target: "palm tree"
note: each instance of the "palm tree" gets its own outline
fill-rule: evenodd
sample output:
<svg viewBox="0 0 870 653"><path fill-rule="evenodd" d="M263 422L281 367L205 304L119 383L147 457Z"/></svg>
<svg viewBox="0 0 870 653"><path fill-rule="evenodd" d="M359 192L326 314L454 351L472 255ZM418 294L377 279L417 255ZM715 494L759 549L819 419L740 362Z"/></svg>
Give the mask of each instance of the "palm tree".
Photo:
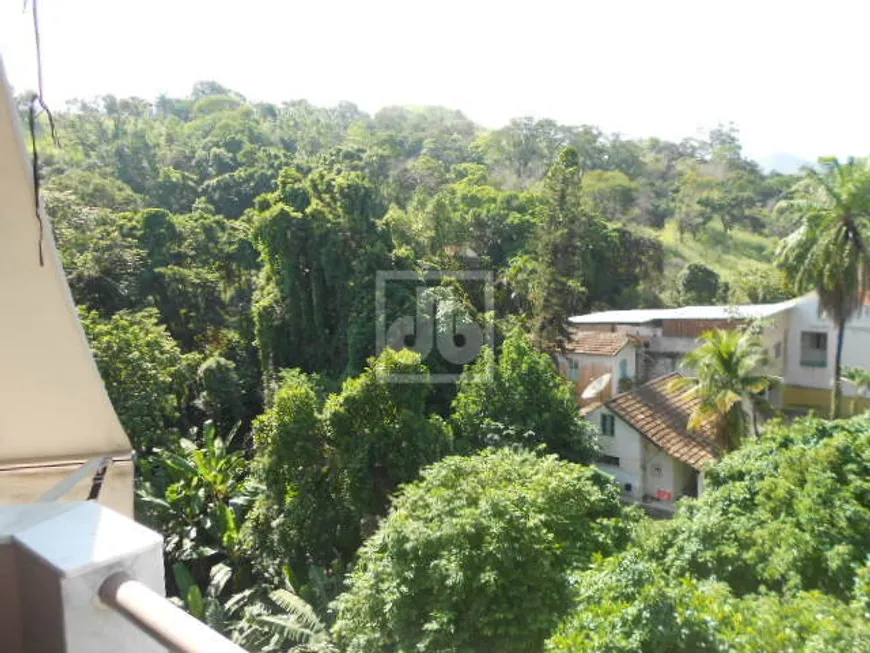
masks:
<svg viewBox="0 0 870 653"><path fill-rule="evenodd" d="M782 242L776 256L777 265L782 268L798 293L815 290L818 294L821 308L836 324L837 338L830 417L835 418L840 415L842 347L846 324L862 306L865 293L870 287L870 260L861 232L870 216L870 160L850 158L843 166L835 158L819 159L820 171L808 170L804 178L793 188L790 198L779 203L777 211L795 216L799 220L797 229Z"/></svg>
<svg viewBox="0 0 870 653"><path fill-rule="evenodd" d="M857 395L862 397L866 397L867 391L870 390L870 370L866 370L862 368L849 366L845 366L843 370L842 380L851 384L855 387ZM852 400L852 412L854 415L854 410L857 398Z"/></svg>
<svg viewBox="0 0 870 653"><path fill-rule="evenodd" d="M270 591L266 600L253 598L257 590L251 589L230 599L229 611L231 616L237 617L239 605L244 605L241 618L236 618L231 634L234 641L247 649L268 653L337 653L337 649L331 637L328 620L298 594L288 581L286 588ZM276 608L281 614L275 614Z"/></svg>
<svg viewBox="0 0 870 653"><path fill-rule="evenodd" d="M690 429L698 429L711 424L718 441L729 451L739 447L749 430L749 423L744 404L749 407L753 432L757 437L757 410L769 406L761 394L776 384L776 379L758 372L768 363L768 356L757 335L735 330L715 330L704 333L700 338L702 345L685 355L682 361L683 366L695 372L696 377L684 377L671 382L669 390L684 393L701 401L690 417L688 425Z"/></svg>

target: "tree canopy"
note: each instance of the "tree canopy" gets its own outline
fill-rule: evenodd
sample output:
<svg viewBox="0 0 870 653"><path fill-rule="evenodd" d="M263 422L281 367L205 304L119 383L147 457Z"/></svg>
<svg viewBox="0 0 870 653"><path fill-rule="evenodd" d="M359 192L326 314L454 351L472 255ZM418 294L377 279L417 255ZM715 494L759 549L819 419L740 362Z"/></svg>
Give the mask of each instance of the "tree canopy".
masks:
<svg viewBox="0 0 870 653"><path fill-rule="evenodd" d="M597 471L548 457L502 449L486 451L471 457L448 457L426 470L420 480L405 487L396 498L393 510L372 538L364 544L347 592L339 600L335 636L348 652L476 650L527 651L540 649L542 642L572 601L568 570L587 566L596 554L606 554L618 548L629 532L631 520L623 515L616 487Z"/></svg>

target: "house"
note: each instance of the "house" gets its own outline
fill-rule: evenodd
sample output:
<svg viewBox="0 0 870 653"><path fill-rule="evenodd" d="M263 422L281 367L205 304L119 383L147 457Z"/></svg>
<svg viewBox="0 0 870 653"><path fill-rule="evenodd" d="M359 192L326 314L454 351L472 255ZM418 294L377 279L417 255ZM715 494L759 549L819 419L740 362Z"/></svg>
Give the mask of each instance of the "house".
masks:
<svg viewBox="0 0 870 653"><path fill-rule="evenodd" d="M781 387L771 391L769 399L774 406L788 411L805 412L812 409L822 412L828 409L833 378L833 365L837 336L833 322L821 312L817 294L811 293L802 297L780 303L730 306L694 306L669 309L647 309L599 312L570 318L572 339L582 343L598 337L618 338L615 334L632 337L635 356L634 374L630 377L633 382L641 384L679 369L681 357L698 346L698 337L707 330L736 328L756 320L761 328L761 337L772 361L765 372L783 379ZM870 306L865 306L847 325L844 338L843 364L870 369ZM844 411L858 411L870 408L870 400L856 396L855 389L844 383ZM589 358L590 374L585 374L582 358L573 374L578 378L578 395L583 393L582 381L599 370ZM570 366L563 373L566 378L573 378ZM570 342L565 349L570 354Z"/></svg>
<svg viewBox="0 0 870 653"><path fill-rule="evenodd" d="M627 388L637 376L638 345L642 342L638 338L623 332L608 332L590 331L572 327L569 331L570 336L563 349L556 357L561 374L575 384L579 401L584 404L590 401L582 398L583 391L594 381L608 375L605 385L595 398L600 401L608 398Z"/></svg>
<svg viewBox="0 0 870 653"><path fill-rule="evenodd" d="M686 425L698 401L668 390L670 382L680 376L681 357L698 346L698 336L711 329L734 329L754 322L760 328L760 337L771 359L764 372L782 379L779 387L769 391L768 401L775 407L800 414L812 410L825 414L829 408L837 334L833 322L822 313L817 295L813 293L781 303L733 306L705 306L601 312L570 318L570 339L556 356L562 375L575 383L581 412L601 429L602 458L598 466L615 477L629 499L668 508L680 497L698 495L703 489L703 467L718 458L722 450L708 431L690 432ZM870 306L865 306L845 327L842 364L870 369ZM845 414L870 409L870 399L856 395L855 387L843 384Z"/></svg>
<svg viewBox="0 0 870 653"><path fill-rule="evenodd" d="M698 407L699 400L669 389L670 383L682 376L676 371L616 395L604 402L588 406L583 412L589 420L599 426L601 433L599 441L602 453L598 466L616 478L627 498L639 502L656 505L666 510L672 509L676 500L683 496L698 496L703 490L704 466L718 459L722 452L709 425L695 432L687 427L691 413Z"/></svg>

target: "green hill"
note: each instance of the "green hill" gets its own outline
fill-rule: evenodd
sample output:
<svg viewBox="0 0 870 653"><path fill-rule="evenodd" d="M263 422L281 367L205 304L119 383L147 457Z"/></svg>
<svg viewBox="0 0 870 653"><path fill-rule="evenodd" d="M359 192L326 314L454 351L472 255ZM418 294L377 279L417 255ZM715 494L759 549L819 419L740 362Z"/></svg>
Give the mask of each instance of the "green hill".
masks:
<svg viewBox="0 0 870 653"><path fill-rule="evenodd" d="M646 235L658 238L663 244L666 252L665 267L665 279L672 279L687 263L701 263L717 271L725 281L733 281L738 272L746 270L748 266L772 269L777 239L748 231L740 228L735 228L726 234L719 223L711 223L696 237L686 234L681 241L675 221L669 221L662 230L645 228L641 231Z"/></svg>

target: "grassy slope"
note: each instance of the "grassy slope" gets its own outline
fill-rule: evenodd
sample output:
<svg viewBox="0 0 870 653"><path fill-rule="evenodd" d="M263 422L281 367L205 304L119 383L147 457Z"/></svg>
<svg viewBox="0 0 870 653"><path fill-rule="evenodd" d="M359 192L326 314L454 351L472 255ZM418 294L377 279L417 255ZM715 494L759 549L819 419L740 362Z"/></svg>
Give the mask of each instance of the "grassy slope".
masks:
<svg viewBox="0 0 870 653"><path fill-rule="evenodd" d="M730 281L736 273L749 267L771 268L777 239L734 228L729 234L725 234L720 224L712 223L708 225L705 232L696 239L687 234L681 243L675 222L668 222L662 230L644 229L643 233L660 239L665 247L666 255L665 279L671 280L688 263L699 262L717 271L723 279Z"/></svg>
<svg viewBox="0 0 870 653"><path fill-rule="evenodd" d="M665 272L661 287L662 297L668 303L674 302L677 274L689 263L701 263L715 270L725 281L732 282L737 273L743 270L754 268L773 269L773 256L778 240L740 229L733 229L727 235L722 229L722 224L710 223L705 230L697 239L687 234L681 243L676 223L670 221L661 230L643 227L639 230L645 235L660 239L665 249Z"/></svg>

